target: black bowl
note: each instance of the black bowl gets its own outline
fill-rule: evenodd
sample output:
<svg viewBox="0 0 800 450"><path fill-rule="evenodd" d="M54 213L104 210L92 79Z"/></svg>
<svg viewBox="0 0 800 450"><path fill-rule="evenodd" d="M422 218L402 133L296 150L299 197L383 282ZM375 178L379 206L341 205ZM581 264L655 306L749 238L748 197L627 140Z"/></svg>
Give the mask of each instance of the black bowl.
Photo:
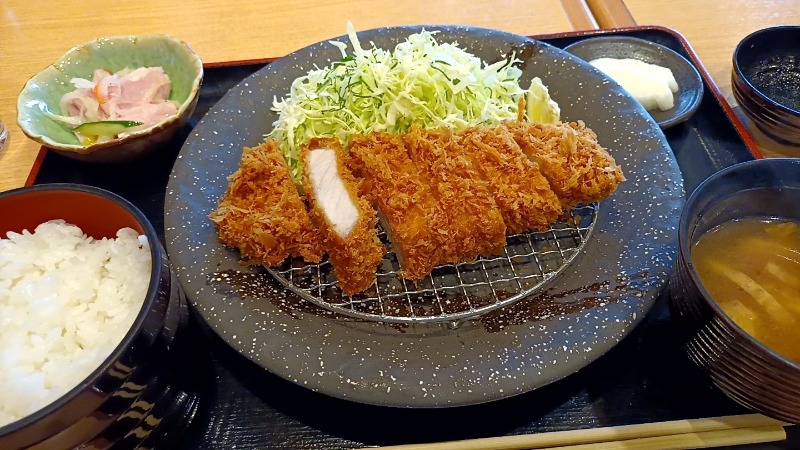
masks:
<svg viewBox="0 0 800 450"><path fill-rule="evenodd" d="M32 230L40 223L53 219L63 219L80 227L86 233L95 238L114 237L118 228L129 227L146 236L150 244L152 264L150 281L145 300L131 327L110 355L83 381L56 400L30 415L0 428L0 449L14 449L37 445L43 448L70 448L98 444L105 447L123 439L145 421L158 423L163 417L150 417L160 402L174 403L179 399L173 393L181 389L173 375L179 368L175 366L179 338L186 330L188 318L186 303L177 281L171 273L169 263L155 230L147 219L135 206L115 194L93 187L71 184L52 184L22 188L0 193L0 235L5 236L8 231ZM173 391L172 398L164 395L169 389ZM146 433L139 433L139 440L146 438ZM186 415L185 411L179 411L177 415Z"/></svg>
<svg viewBox="0 0 800 450"><path fill-rule="evenodd" d="M702 78L696 68L682 56L669 48L654 42L628 36L604 36L579 41L567 46L565 50L587 61L605 57L623 59L627 58L634 59L668 68L671 70L679 86L679 91L673 94L674 107L666 111L654 110L647 111L662 129L666 129L689 119L698 109L703 97L704 90Z"/></svg>
<svg viewBox="0 0 800 450"><path fill-rule="evenodd" d="M780 26L759 30L745 37L737 46L733 54L732 87L734 97L744 112L764 134L780 143L796 146L800 146L800 26Z"/></svg>
<svg viewBox="0 0 800 450"><path fill-rule="evenodd" d="M800 159L776 158L750 161L732 166L716 173L706 180L691 194L682 213L679 224L679 245L677 259L670 277L668 288L672 318L678 327L690 359L709 373L713 383L734 400L745 406L780 420L800 423L800 365L782 356L754 339L728 317L701 284L690 257L691 247L703 233L724 222L748 216L771 217L800 220Z"/></svg>

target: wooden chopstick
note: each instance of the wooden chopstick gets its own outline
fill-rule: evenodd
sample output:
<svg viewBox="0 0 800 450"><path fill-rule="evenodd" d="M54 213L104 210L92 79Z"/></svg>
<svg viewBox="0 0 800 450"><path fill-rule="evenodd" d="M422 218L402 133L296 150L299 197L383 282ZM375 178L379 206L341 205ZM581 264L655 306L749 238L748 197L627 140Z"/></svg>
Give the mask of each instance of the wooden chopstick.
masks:
<svg viewBox="0 0 800 450"><path fill-rule="evenodd" d="M635 448L639 449L698 448L782 440L786 438L784 426L789 424L758 414L749 414L698 419L680 420L642 424L511 436L484 438L436 443L401 445L380 448L387 450L391 449L402 450L498 450L539 449L556 447L560 450L627 449Z"/></svg>
<svg viewBox="0 0 800 450"><path fill-rule="evenodd" d="M623 0L587 0L587 5L596 21L601 29L624 27L637 25L636 21L628 9Z"/></svg>
<svg viewBox="0 0 800 450"><path fill-rule="evenodd" d="M561 0L561 3L567 17L574 30L596 30L600 28L595 18L585 0Z"/></svg>
<svg viewBox="0 0 800 450"><path fill-rule="evenodd" d="M779 425L761 427L750 427L691 433L674 434L670 435L583 444L555 447L559 450L654 450L693 449L759 443L777 441L786 439L785 429Z"/></svg>

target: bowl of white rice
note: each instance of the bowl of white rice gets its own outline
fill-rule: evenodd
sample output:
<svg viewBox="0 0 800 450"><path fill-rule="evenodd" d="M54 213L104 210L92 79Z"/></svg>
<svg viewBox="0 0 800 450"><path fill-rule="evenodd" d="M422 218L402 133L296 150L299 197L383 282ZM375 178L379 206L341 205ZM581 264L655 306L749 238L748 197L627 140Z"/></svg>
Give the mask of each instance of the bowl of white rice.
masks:
<svg viewBox="0 0 800 450"><path fill-rule="evenodd" d="M152 431L146 425L159 422L160 417L148 417L159 409L157 402L169 392L176 392L168 383L178 331L186 322L184 300L153 226L135 206L115 194L94 187L71 184L50 184L0 192L0 393L0 448L11 449L35 445L41 448L68 448L103 445L127 438L126 446L132 444L131 433L144 439Z"/></svg>

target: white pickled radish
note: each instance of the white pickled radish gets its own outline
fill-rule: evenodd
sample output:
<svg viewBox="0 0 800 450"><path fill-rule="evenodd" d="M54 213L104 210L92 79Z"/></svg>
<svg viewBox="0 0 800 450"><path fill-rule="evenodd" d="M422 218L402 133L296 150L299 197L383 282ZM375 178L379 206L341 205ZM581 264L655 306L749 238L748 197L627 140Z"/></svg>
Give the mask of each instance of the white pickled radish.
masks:
<svg viewBox="0 0 800 450"><path fill-rule="evenodd" d="M613 79L632 95L648 110L658 109L662 111L668 110L674 107L673 93L678 92L679 88L671 69L634 59L599 58L589 62L594 66Z"/></svg>

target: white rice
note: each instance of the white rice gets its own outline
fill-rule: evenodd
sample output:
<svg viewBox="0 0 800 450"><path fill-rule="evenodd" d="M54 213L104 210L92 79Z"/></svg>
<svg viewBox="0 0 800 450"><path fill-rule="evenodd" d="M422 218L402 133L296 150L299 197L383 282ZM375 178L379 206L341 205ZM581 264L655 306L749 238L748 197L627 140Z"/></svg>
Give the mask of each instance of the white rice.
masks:
<svg viewBox="0 0 800 450"><path fill-rule="evenodd" d="M7 239L0 239L0 394L0 426L27 416L55 400L86 378L116 347L129 329L142 306L149 283L151 259L147 239L130 228L119 229L116 239L96 240L83 234L79 227L57 220L40 224L32 234L26 230L21 234L10 232Z"/></svg>

